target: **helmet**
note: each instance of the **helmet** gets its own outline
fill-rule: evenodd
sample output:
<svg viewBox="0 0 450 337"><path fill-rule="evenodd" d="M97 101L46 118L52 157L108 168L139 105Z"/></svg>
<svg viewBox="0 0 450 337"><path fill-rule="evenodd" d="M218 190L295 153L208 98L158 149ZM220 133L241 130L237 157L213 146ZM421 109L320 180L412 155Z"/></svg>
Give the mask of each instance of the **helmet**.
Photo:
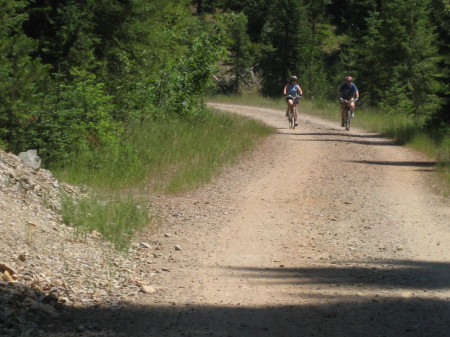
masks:
<svg viewBox="0 0 450 337"><path fill-rule="evenodd" d="M290 78L290 82L297 81L298 81L298 78L295 76L291 76Z"/></svg>
<svg viewBox="0 0 450 337"><path fill-rule="evenodd" d="M353 80L351 76L346 76L345 79L347 81L352 81Z"/></svg>

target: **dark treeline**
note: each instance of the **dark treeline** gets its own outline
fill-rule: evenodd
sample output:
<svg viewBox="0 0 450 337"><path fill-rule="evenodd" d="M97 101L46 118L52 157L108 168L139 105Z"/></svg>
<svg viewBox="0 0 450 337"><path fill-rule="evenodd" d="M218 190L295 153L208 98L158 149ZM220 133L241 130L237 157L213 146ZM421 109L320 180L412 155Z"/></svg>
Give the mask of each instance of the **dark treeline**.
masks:
<svg viewBox="0 0 450 337"><path fill-rule="evenodd" d="M428 127L439 141L449 132L450 60L450 6L447 0L168 0L0 0L0 147L16 152L35 147L47 164L65 164L75 152L91 162L97 150L122 151L129 127L150 119L180 118L199 123L204 115L201 102L204 91L219 93L238 93L246 89L270 97L280 97L281 89L290 75L297 74L307 96L314 100L336 99L337 88L344 76L351 73L361 92L361 103L378 107L388 112L406 114Z"/></svg>

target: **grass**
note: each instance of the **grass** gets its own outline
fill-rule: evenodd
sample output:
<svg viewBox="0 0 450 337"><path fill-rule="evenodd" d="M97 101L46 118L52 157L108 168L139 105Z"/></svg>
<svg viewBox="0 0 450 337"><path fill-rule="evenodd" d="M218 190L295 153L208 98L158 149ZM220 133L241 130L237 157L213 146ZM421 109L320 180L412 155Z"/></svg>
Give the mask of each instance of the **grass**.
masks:
<svg viewBox="0 0 450 337"><path fill-rule="evenodd" d="M99 232L120 249L125 249L136 231L149 221L142 212L141 202L128 198L124 200L119 196L130 190L150 192L177 193L198 187L209 182L220 173L224 166L232 164L243 154L251 149L259 140L275 131L257 121L237 115L220 113L210 113L201 123L190 123L182 120L152 121L133 126L128 131L122 147L118 150L99 153L95 161L87 163L80 159L74 159L71 165L55 172L57 178L73 184L89 186L95 193L85 199L77 200L65 197L63 203L63 213L64 221L77 227L76 233L80 238L93 231Z"/></svg>
<svg viewBox="0 0 450 337"><path fill-rule="evenodd" d="M414 120L411 116L399 114L388 114L376 109L364 107L358 107L357 112L357 118L352 120L352 124L370 131L375 132L390 138L401 144L414 149L436 160L438 172L444 175L447 187L444 193L446 196L450 195L450 132L447 132L447 136L437 142L423 127L421 121ZM281 109L285 110L285 101L281 98L276 100L258 97L258 95L251 95L231 96L217 96L210 98L210 101L222 103L260 106ZM301 100L301 111L313 115L339 122L340 118L339 107L338 103L326 101L317 102L313 102L306 100Z"/></svg>
<svg viewBox="0 0 450 337"><path fill-rule="evenodd" d="M142 166L145 171L145 176L150 179L150 185L152 189L161 190L172 193L180 192L194 188L211 181L213 177L219 173L224 166L232 163L243 153L251 149L256 140L273 132L273 130L261 123L241 116L217 113L211 115L206 122L198 124L187 124L178 120L172 121L170 125L154 122L143 126L137 133L133 142L137 147L140 158L146 158Z"/></svg>
<svg viewBox="0 0 450 337"><path fill-rule="evenodd" d="M93 195L78 199L65 195L63 198L63 221L67 224L71 225L75 227L75 237L85 239L88 233L97 232L101 234L103 238L111 242L118 250L126 250L136 231L142 228L149 223L149 218L147 209L144 205L137 203L131 196L124 199L103 200Z"/></svg>
<svg viewBox="0 0 450 337"><path fill-rule="evenodd" d="M116 152L100 153L94 166L75 160L72 165L56 173L60 178L73 184L84 184L102 190L118 190L143 187L170 193L176 193L195 188L210 181L224 166L232 163L243 153L251 149L257 140L272 133L273 129L264 125L260 122L236 115L219 113L213 113L205 121L198 123L188 123L182 120L158 121L151 121L135 126L127 132L127 139L123 148Z"/></svg>

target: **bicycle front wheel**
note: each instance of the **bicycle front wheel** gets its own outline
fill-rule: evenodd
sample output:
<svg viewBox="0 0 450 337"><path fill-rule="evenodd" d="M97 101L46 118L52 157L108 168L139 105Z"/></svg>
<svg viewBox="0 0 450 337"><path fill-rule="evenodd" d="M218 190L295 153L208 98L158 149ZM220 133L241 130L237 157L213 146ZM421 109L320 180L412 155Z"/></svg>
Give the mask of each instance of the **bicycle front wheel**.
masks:
<svg viewBox="0 0 450 337"><path fill-rule="evenodd" d="M346 115L345 124L345 128L348 132L350 129L351 114L350 110L347 110Z"/></svg>

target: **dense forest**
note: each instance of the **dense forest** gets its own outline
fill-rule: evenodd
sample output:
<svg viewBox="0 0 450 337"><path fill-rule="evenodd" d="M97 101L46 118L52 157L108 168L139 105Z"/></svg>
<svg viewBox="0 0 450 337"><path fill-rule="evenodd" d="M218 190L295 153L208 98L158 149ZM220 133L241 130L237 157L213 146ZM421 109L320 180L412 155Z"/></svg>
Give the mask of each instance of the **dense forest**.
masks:
<svg viewBox="0 0 450 337"><path fill-rule="evenodd" d="M93 161L96 151L119 151L126 144L127 131L134 125L151 119L181 118L190 123L201 123L206 113L201 103L205 93L237 94L247 91L269 97L279 97L283 86L290 75L297 75L307 98L315 101L336 99L337 89L344 76L352 74L361 93L361 104L377 107L388 113L408 115L429 130L437 142L450 137L450 5L448 0L183 0L0 0L0 148L15 152L35 148L47 165L66 165L74 154L85 156L87 161Z"/></svg>

